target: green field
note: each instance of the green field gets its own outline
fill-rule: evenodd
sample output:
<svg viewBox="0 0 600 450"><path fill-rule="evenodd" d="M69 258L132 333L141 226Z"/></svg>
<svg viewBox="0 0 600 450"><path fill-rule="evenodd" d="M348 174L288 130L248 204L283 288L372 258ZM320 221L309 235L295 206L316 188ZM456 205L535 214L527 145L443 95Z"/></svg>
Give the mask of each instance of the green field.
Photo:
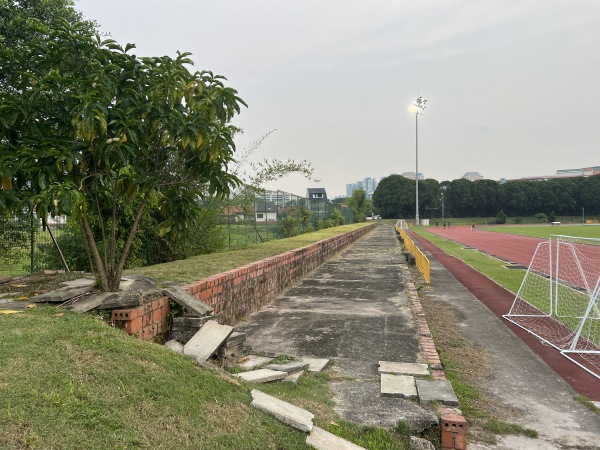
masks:
<svg viewBox="0 0 600 450"><path fill-rule="evenodd" d="M559 235L592 238L600 239L600 225L564 225L554 226L545 224L547 225L542 225L492 226L485 227L484 230L489 231L543 238L548 238L552 235Z"/></svg>

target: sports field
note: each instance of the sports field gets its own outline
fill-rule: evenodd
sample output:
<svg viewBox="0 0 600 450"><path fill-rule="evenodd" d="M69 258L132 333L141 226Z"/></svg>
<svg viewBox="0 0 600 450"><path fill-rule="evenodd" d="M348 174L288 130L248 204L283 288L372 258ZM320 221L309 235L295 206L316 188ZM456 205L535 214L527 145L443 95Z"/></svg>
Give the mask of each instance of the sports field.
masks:
<svg viewBox="0 0 600 450"><path fill-rule="evenodd" d="M554 226L546 224L544 225L526 225L510 226L506 225L500 226L489 226L481 228L483 230L503 233L542 238L547 238L551 235L558 235L573 236L591 238L596 238L600 239L600 225L562 225Z"/></svg>

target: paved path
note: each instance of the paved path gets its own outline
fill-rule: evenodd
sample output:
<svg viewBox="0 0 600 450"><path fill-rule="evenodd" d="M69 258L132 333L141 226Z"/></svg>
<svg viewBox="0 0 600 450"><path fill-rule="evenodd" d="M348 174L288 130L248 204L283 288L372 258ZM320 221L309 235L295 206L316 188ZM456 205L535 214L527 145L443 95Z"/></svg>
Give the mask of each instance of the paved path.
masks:
<svg viewBox="0 0 600 450"><path fill-rule="evenodd" d="M333 386L339 411L344 417L358 423L394 427L398 420L405 420L418 429L437 421L433 414L409 400L379 397L378 361L417 362L420 348L400 265L404 260L392 226L379 226L340 254L310 274L299 284L285 292L272 302L236 326L236 330L246 333L247 341L253 350L332 359L333 369L351 377L352 381L339 382Z"/></svg>
<svg viewBox="0 0 600 450"><path fill-rule="evenodd" d="M481 381L482 388L496 400L498 407L509 415L506 420L537 430L540 436L536 439L514 436L499 437L499 445L469 444L470 450L497 449L557 450L562 449L600 449L600 418L574 400L575 392L566 382L515 335L506 322L497 317L492 310L499 302L497 285L485 277L486 283L479 279L468 289L457 280L453 273L468 284L478 275L472 269L466 275L456 270L463 262L445 254L435 246L418 244L431 261L431 290L424 291L427 299L436 303L439 308L454 308L460 318L459 326L465 336L488 351L492 359L492 369L490 378ZM581 380L590 395L597 391L600 387L592 378ZM482 296L486 302L479 301ZM537 347L543 347L538 341Z"/></svg>

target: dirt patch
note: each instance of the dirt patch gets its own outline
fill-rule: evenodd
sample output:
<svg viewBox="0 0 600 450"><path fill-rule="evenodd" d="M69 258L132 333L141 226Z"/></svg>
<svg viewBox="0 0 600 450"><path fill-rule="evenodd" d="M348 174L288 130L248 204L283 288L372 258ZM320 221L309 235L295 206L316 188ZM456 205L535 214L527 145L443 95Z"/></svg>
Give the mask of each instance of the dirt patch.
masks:
<svg viewBox="0 0 600 450"><path fill-rule="evenodd" d="M34 295L42 294L56 289L62 287L61 283L67 281L73 280L82 277L82 273L59 273L47 274L43 272L40 272L30 275L12 278L0 283L0 294L6 293L16 295L21 295L25 297L30 297Z"/></svg>

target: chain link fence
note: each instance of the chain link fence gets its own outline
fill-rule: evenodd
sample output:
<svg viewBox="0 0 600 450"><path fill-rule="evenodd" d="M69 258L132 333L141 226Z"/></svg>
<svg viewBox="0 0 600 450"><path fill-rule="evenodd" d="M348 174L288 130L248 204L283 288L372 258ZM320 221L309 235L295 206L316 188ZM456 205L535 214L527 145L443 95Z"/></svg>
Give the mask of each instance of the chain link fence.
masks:
<svg viewBox="0 0 600 450"><path fill-rule="evenodd" d="M51 261L61 260L54 242L61 234L66 224L66 218L62 217L54 219L48 218L46 226L42 225L42 220L36 217L32 210L25 210L15 214L0 216L0 275L7 276L21 276L48 269L64 270L64 267L49 267L56 264Z"/></svg>

